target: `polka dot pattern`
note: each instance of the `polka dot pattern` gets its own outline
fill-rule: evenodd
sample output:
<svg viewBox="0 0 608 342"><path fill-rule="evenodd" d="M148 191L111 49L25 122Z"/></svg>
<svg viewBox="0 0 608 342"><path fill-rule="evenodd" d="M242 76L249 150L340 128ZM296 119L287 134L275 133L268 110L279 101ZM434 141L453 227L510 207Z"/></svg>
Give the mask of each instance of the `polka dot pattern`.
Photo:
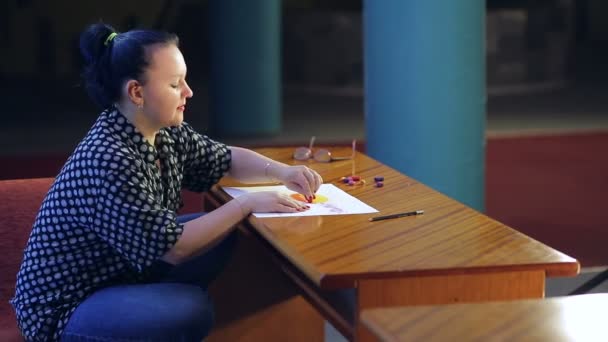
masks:
<svg viewBox="0 0 608 342"><path fill-rule="evenodd" d="M27 340L58 340L71 314L84 299L98 289L118 284L144 282L148 268L174 245L183 231L183 225L176 222L176 213L183 204L180 194L182 188L199 192L206 191L229 170L231 159L230 150L224 145L197 133L186 122L179 126L163 129L157 134L154 146L145 141L139 131L114 108L103 112L62 169L43 202L34 224L17 278L16 293L11 302L16 311L19 327Z"/></svg>

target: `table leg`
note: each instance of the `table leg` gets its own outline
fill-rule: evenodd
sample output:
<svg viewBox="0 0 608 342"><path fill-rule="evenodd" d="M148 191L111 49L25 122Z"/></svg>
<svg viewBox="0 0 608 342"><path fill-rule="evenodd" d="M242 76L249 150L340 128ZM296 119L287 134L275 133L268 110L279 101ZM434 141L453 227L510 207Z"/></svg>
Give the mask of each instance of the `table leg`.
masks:
<svg viewBox="0 0 608 342"><path fill-rule="evenodd" d="M264 247L250 234L239 232L239 237L234 257L226 268L209 289L215 304L216 318L214 329L205 341L324 341L324 319L303 297L299 295L295 286L283 273Z"/></svg>

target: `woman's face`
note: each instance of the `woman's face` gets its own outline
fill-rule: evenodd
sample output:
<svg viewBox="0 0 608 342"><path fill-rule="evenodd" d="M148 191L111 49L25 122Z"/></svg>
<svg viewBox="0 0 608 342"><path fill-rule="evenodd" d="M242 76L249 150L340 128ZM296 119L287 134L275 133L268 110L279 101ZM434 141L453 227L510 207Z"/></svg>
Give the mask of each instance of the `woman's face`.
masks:
<svg viewBox="0 0 608 342"><path fill-rule="evenodd" d="M177 46L171 44L166 45L159 45L151 47L149 51L151 55L150 63L145 73L145 82L142 87L143 95L143 112L150 125L160 128L180 125L183 120L183 113L185 109L186 100L194 94L186 82L186 73L187 69L183 56Z"/></svg>

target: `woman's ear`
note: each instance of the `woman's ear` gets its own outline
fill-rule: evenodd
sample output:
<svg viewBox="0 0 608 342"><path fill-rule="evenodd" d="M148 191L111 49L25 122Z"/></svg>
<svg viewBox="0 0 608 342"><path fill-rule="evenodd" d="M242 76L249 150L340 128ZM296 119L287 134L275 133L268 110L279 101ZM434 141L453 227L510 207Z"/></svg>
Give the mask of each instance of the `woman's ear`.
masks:
<svg viewBox="0 0 608 342"><path fill-rule="evenodd" d="M125 87L126 92L129 99L133 104L140 107L143 106L143 90L141 85L139 81L133 79L126 82Z"/></svg>

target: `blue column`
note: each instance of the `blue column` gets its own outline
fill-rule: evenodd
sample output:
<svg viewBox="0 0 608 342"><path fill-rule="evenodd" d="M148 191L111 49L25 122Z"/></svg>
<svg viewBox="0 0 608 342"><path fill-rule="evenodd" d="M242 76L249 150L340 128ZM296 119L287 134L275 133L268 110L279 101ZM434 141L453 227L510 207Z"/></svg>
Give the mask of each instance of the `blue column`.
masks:
<svg viewBox="0 0 608 342"><path fill-rule="evenodd" d="M243 136L277 134L281 129L280 30L281 7L280 0L210 0L209 5L210 45L210 119L211 131L220 136Z"/></svg>
<svg viewBox="0 0 608 342"><path fill-rule="evenodd" d="M374 158L480 211L484 210L485 106L485 0L364 0L365 111L367 151Z"/></svg>

